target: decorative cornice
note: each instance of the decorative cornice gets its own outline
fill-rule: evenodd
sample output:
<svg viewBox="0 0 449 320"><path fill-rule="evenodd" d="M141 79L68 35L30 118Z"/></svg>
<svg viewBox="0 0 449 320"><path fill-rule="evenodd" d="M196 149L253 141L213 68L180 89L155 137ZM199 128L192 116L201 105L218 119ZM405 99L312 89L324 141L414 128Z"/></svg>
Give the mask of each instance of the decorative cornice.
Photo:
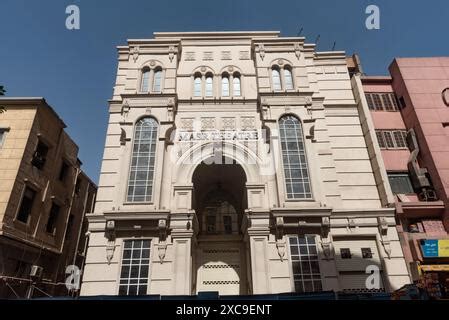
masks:
<svg viewBox="0 0 449 320"><path fill-rule="evenodd" d="M271 208L270 211L274 218L275 217L330 217L332 213L332 208Z"/></svg>

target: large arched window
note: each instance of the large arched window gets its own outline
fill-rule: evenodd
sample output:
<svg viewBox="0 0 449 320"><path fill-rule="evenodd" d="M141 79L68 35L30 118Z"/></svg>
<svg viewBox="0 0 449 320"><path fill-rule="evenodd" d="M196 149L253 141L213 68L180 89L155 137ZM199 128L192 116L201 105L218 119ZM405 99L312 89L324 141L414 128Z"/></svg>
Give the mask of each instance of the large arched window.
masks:
<svg viewBox="0 0 449 320"><path fill-rule="evenodd" d="M138 121L135 126L135 130L133 148L127 194L127 202L149 202L152 200L156 147L158 124L154 118L147 117Z"/></svg>
<svg viewBox="0 0 449 320"><path fill-rule="evenodd" d="M229 90L229 76L226 74L225 73L222 77L222 96L227 97L230 95Z"/></svg>
<svg viewBox="0 0 449 320"><path fill-rule="evenodd" d="M240 96L241 94L241 85L240 78L238 74L234 74L233 79L233 96Z"/></svg>
<svg viewBox="0 0 449 320"><path fill-rule="evenodd" d="M205 96L208 97L212 97L213 95L213 76L211 74L207 74L206 76L205 91Z"/></svg>
<svg viewBox="0 0 449 320"><path fill-rule="evenodd" d="M153 85L153 92L157 92L157 93L161 92L161 88L162 74L162 70L160 69L156 69L154 74Z"/></svg>
<svg viewBox="0 0 449 320"><path fill-rule="evenodd" d="M149 85L150 69L147 68L142 70L141 84L140 91L143 92L148 92L149 90Z"/></svg>
<svg viewBox="0 0 449 320"><path fill-rule="evenodd" d="M281 146L287 199L308 199L312 198L308 166L305 149L305 146L301 122L295 117L291 115L287 115L280 118L279 123Z"/></svg>
<svg viewBox="0 0 449 320"><path fill-rule="evenodd" d="M283 70L284 74L285 88L286 90L290 90L294 89L293 82L292 73L290 68L289 67L285 67Z"/></svg>
<svg viewBox="0 0 449 320"><path fill-rule="evenodd" d="M280 74L279 70L277 68L273 68L272 71L272 80L273 90L276 91L280 91L282 90Z"/></svg>
<svg viewBox="0 0 449 320"><path fill-rule="evenodd" d="M194 78L194 96L197 97L201 97L202 95L202 79L200 74L196 74Z"/></svg>

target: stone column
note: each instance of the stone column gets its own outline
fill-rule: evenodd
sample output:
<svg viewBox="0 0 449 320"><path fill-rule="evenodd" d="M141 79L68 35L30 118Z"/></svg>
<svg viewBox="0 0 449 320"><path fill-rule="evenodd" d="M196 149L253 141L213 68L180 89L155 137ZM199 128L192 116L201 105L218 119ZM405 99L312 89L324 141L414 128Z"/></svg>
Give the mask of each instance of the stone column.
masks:
<svg viewBox="0 0 449 320"><path fill-rule="evenodd" d="M171 236L174 249L173 286L173 294L178 295L192 295L192 242L194 235L193 226L194 210L182 213L173 213L170 220Z"/></svg>
<svg viewBox="0 0 449 320"><path fill-rule="evenodd" d="M269 220L269 212L254 212L250 210L247 210L246 215L248 222L248 226L245 237L249 239L251 272L252 288L253 294L266 294L271 292L269 279L270 279L268 255Z"/></svg>

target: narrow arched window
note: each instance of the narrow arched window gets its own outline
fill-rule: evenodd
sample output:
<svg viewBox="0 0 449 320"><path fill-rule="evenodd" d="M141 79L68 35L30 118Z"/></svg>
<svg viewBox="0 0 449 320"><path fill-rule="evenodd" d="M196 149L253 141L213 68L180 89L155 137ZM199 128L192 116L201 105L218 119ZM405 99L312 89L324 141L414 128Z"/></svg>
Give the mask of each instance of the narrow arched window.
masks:
<svg viewBox="0 0 449 320"><path fill-rule="evenodd" d="M162 70L158 69L159 70L156 70L154 74L153 87L153 92L157 92L157 93L161 92L161 88L162 74Z"/></svg>
<svg viewBox="0 0 449 320"><path fill-rule="evenodd" d="M238 75L234 75L233 78L233 95L236 96L241 96L241 86L240 77Z"/></svg>
<svg viewBox="0 0 449 320"><path fill-rule="evenodd" d="M195 75L194 82L194 96L197 97L201 97L202 95L202 80L201 75Z"/></svg>
<svg viewBox="0 0 449 320"><path fill-rule="evenodd" d="M148 92L149 90L149 83L150 71L149 69L145 69L142 71L141 84L140 91L143 92Z"/></svg>
<svg viewBox="0 0 449 320"><path fill-rule="evenodd" d="M272 70L272 80L273 90L276 91L280 91L282 90L281 83L280 74L278 69L274 68Z"/></svg>
<svg viewBox="0 0 449 320"><path fill-rule="evenodd" d="M229 77L227 75L223 75L222 78L222 96L227 97L230 95L229 90Z"/></svg>
<svg viewBox="0 0 449 320"><path fill-rule="evenodd" d="M294 89L293 82L292 73L290 68L286 67L285 69L284 67L284 74L285 88L286 90L290 90Z"/></svg>
<svg viewBox="0 0 449 320"><path fill-rule="evenodd" d="M127 201L132 202L148 202L152 201L153 186L156 148L158 124L154 118L148 117L140 120L136 123L135 128L134 139L129 178L127 194Z"/></svg>
<svg viewBox="0 0 449 320"><path fill-rule="evenodd" d="M282 153L283 164L287 199L308 199L312 198L308 166L305 149L302 126L300 120L290 114L282 117L279 121L280 136Z"/></svg>
<svg viewBox="0 0 449 320"><path fill-rule="evenodd" d="M206 75L205 92L205 96L208 97L212 97L213 95L213 79L212 75L208 75L210 74Z"/></svg>

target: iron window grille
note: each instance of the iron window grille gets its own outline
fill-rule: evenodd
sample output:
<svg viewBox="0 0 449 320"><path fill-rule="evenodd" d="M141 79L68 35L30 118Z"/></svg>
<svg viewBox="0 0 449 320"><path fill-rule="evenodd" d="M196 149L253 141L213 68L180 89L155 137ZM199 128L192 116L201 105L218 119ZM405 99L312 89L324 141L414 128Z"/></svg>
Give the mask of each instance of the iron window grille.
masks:
<svg viewBox="0 0 449 320"><path fill-rule="evenodd" d="M407 147L406 137L407 137L407 130L376 130L376 135L379 146L382 149L406 149Z"/></svg>
<svg viewBox="0 0 449 320"><path fill-rule="evenodd" d="M56 224L57 226L58 219L60 212L60 206L55 203L52 203L52 206L50 210L49 216L47 221L46 230L47 233L54 234L56 229Z"/></svg>
<svg viewBox="0 0 449 320"><path fill-rule="evenodd" d="M46 145L41 141L39 141L35 151L31 162L33 166L41 170L44 166L46 161L46 159L48 152L48 146Z"/></svg>
<svg viewBox="0 0 449 320"><path fill-rule="evenodd" d="M394 93L366 93L365 96L368 104L368 108L371 110L376 111L399 111L398 104L396 97Z"/></svg>
<svg viewBox="0 0 449 320"><path fill-rule="evenodd" d="M363 259L371 259L373 256L371 249L372 248L361 248L362 256Z"/></svg>
<svg viewBox="0 0 449 320"><path fill-rule="evenodd" d="M351 259L352 257L352 256L351 252L349 248L341 248L340 250L340 254L342 259Z"/></svg>
<svg viewBox="0 0 449 320"><path fill-rule="evenodd" d="M31 215L34 202L36 195L36 191L26 186L22 199L17 216L17 220L23 222L23 223L27 223L30 215Z"/></svg>

